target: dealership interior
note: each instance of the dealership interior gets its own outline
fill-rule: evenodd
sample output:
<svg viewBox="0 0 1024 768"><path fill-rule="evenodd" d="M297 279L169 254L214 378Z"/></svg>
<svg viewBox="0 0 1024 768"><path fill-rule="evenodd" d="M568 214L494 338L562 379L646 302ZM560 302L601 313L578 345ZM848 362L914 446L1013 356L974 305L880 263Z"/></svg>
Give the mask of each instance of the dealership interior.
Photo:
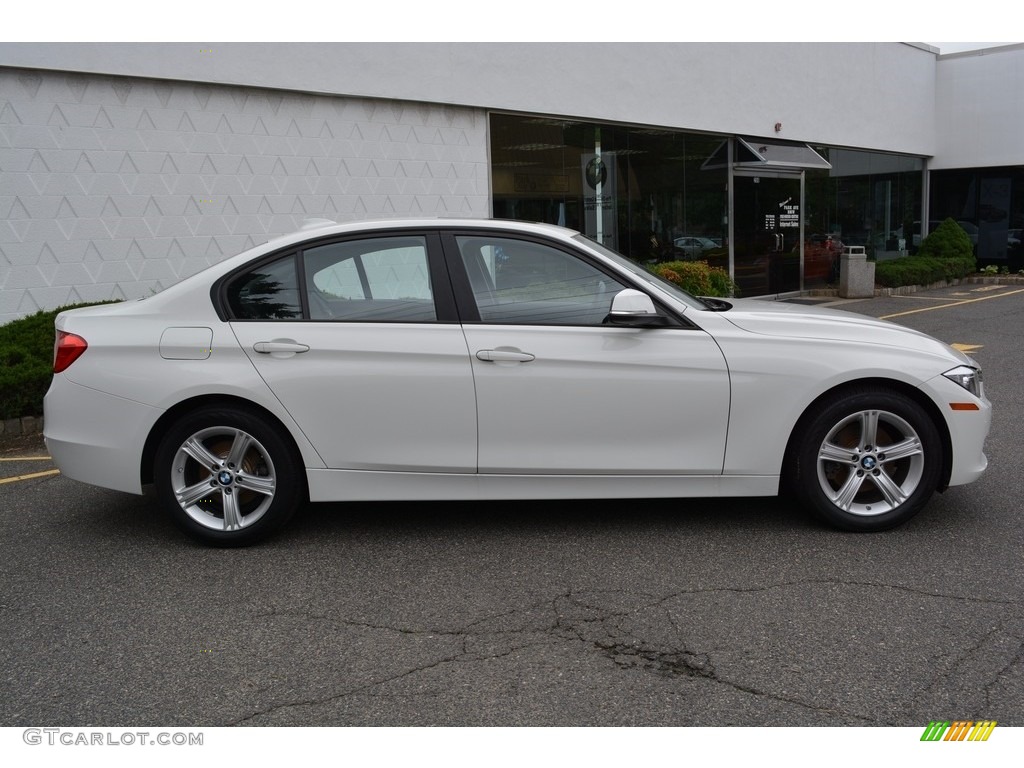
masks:
<svg viewBox="0 0 1024 768"><path fill-rule="evenodd" d="M821 287L837 282L838 256L844 246L862 246L871 259L882 260L915 252L920 244L926 178L924 158L739 136L727 137L649 127L637 127L508 114L490 115L493 210L496 217L555 223L575 228L642 263L697 259L728 269L731 252L734 277L742 296L775 295ZM947 217L959 221L975 246L979 263L1021 268L1020 226L1024 223L1024 195L1010 193L1024 184L1024 168L1016 167L931 172L927 194L930 216L925 235Z"/></svg>

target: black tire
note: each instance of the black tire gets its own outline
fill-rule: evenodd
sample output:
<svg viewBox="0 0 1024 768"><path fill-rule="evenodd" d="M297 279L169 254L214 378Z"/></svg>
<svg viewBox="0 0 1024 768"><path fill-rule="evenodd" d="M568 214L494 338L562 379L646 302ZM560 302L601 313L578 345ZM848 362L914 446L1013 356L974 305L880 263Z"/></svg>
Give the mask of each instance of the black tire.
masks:
<svg viewBox="0 0 1024 768"><path fill-rule="evenodd" d="M865 532L886 530L902 524L918 513L938 486L942 463L942 442L937 428L927 411L911 398L897 391L879 388L846 389L839 398L810 412L795 435L784 478L805 507L820 520L843 530Z"/></svg>
<svg viewBox="0 0 1024 768"><path fill-rule="evenodd" d="M292 442L264 417L253 411L234 407L210 406L196 410L175 422L165 434L155 454L154 481L160 503L186 533L207 544L224 547L249 545L277 531L288 521L307 497L303 462Z"/></svg>

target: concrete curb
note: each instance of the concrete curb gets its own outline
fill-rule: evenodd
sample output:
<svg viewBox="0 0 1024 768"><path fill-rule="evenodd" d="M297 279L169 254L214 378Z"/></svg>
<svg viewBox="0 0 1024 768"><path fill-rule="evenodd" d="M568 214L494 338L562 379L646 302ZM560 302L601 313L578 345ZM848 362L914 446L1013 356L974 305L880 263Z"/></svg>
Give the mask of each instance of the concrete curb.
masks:
<svg viewBox="0 0 1024 768"><path fill-rule="evenodd" d="M0 420L0 441L5 439L21 437L43 433L43 417L24 416L19 418Z"/></svg>
<svg viewBox="0 0 1024 768"><path fill-rule="evenodd" d="M875 288L875 296L909 295L918 291L968 284L1001 285L1024 285L1024 276L1012 275L974 275L948 281L940 281L926 285L903 286L892 288Z"/></svg>
<svg viewBox="0 0 1024 768"><path fill-rule="evenodd" d="M965 284L1006 285L1024 285L1024 276L1012 275L973 275L968 277L946 281L940 281L930 284L893 287L875 287L874 292L874 297L902 296L914 294L919 291L950 287ZM838 296L840 291L836 288L815 288L804 291L802 295L813 296Z"/></svg>
<svg viewBox="0 0 1024 768"><path fill-rule="evenodd" d="M966 282L966 279L955 279L948 281L944 280L929 284L921 285L914 285L894 287L889 288L887 287L875 288L874 293L875 297L899 296L910 295L919 291L956 286Z"/></svg>
<svg viewBox="0 0 1024 768"><path fill-rule="evenodd" d="M964 282L974 284L1020 285L1024 285L1024 276L1020 275L975 275L964 278Z"/></svg>

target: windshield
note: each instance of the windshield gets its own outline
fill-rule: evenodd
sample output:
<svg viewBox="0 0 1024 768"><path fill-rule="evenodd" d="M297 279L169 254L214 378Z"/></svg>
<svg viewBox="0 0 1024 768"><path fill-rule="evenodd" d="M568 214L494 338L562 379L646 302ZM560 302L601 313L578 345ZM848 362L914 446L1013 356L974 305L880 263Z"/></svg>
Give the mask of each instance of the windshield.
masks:
<svg viewBox="0 0 1024 768"><path fill-rule="evenodd" d="M688 306L702 310L709 310L708 305L704 302L681 289L673 283L653 274L635 262L582 234L575 234L574 239L578 240L600 253L637 277L667 292L675 298Z"/></svg>

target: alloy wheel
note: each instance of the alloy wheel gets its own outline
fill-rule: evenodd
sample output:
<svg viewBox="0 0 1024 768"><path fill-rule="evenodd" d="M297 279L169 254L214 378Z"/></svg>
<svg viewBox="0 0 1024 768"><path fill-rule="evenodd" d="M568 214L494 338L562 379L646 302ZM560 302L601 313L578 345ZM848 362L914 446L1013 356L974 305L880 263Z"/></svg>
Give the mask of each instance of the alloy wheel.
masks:
<svg viewBox="0 0 1024 768"><path fill-rule="evenodd" d="M898 508L911 497L920 485L925 470L925 453L922 439L908 421L887 410L870 409L855 412L845 417L828 432L817 452L817 477L821 490L836 508L850 514L867 517L881 515Z"/></svg>
<svg viewBox="0 0 1024 768"><path fill-rule="evenodd" d="M274 500L277 484L275 468L269 452L254 436L236 427L214 426L196 432L183 442L177 450L171 465L171 489L178 504L187 516L205 528L220 531L238 531L253 525L267 512Z"/></svg>

